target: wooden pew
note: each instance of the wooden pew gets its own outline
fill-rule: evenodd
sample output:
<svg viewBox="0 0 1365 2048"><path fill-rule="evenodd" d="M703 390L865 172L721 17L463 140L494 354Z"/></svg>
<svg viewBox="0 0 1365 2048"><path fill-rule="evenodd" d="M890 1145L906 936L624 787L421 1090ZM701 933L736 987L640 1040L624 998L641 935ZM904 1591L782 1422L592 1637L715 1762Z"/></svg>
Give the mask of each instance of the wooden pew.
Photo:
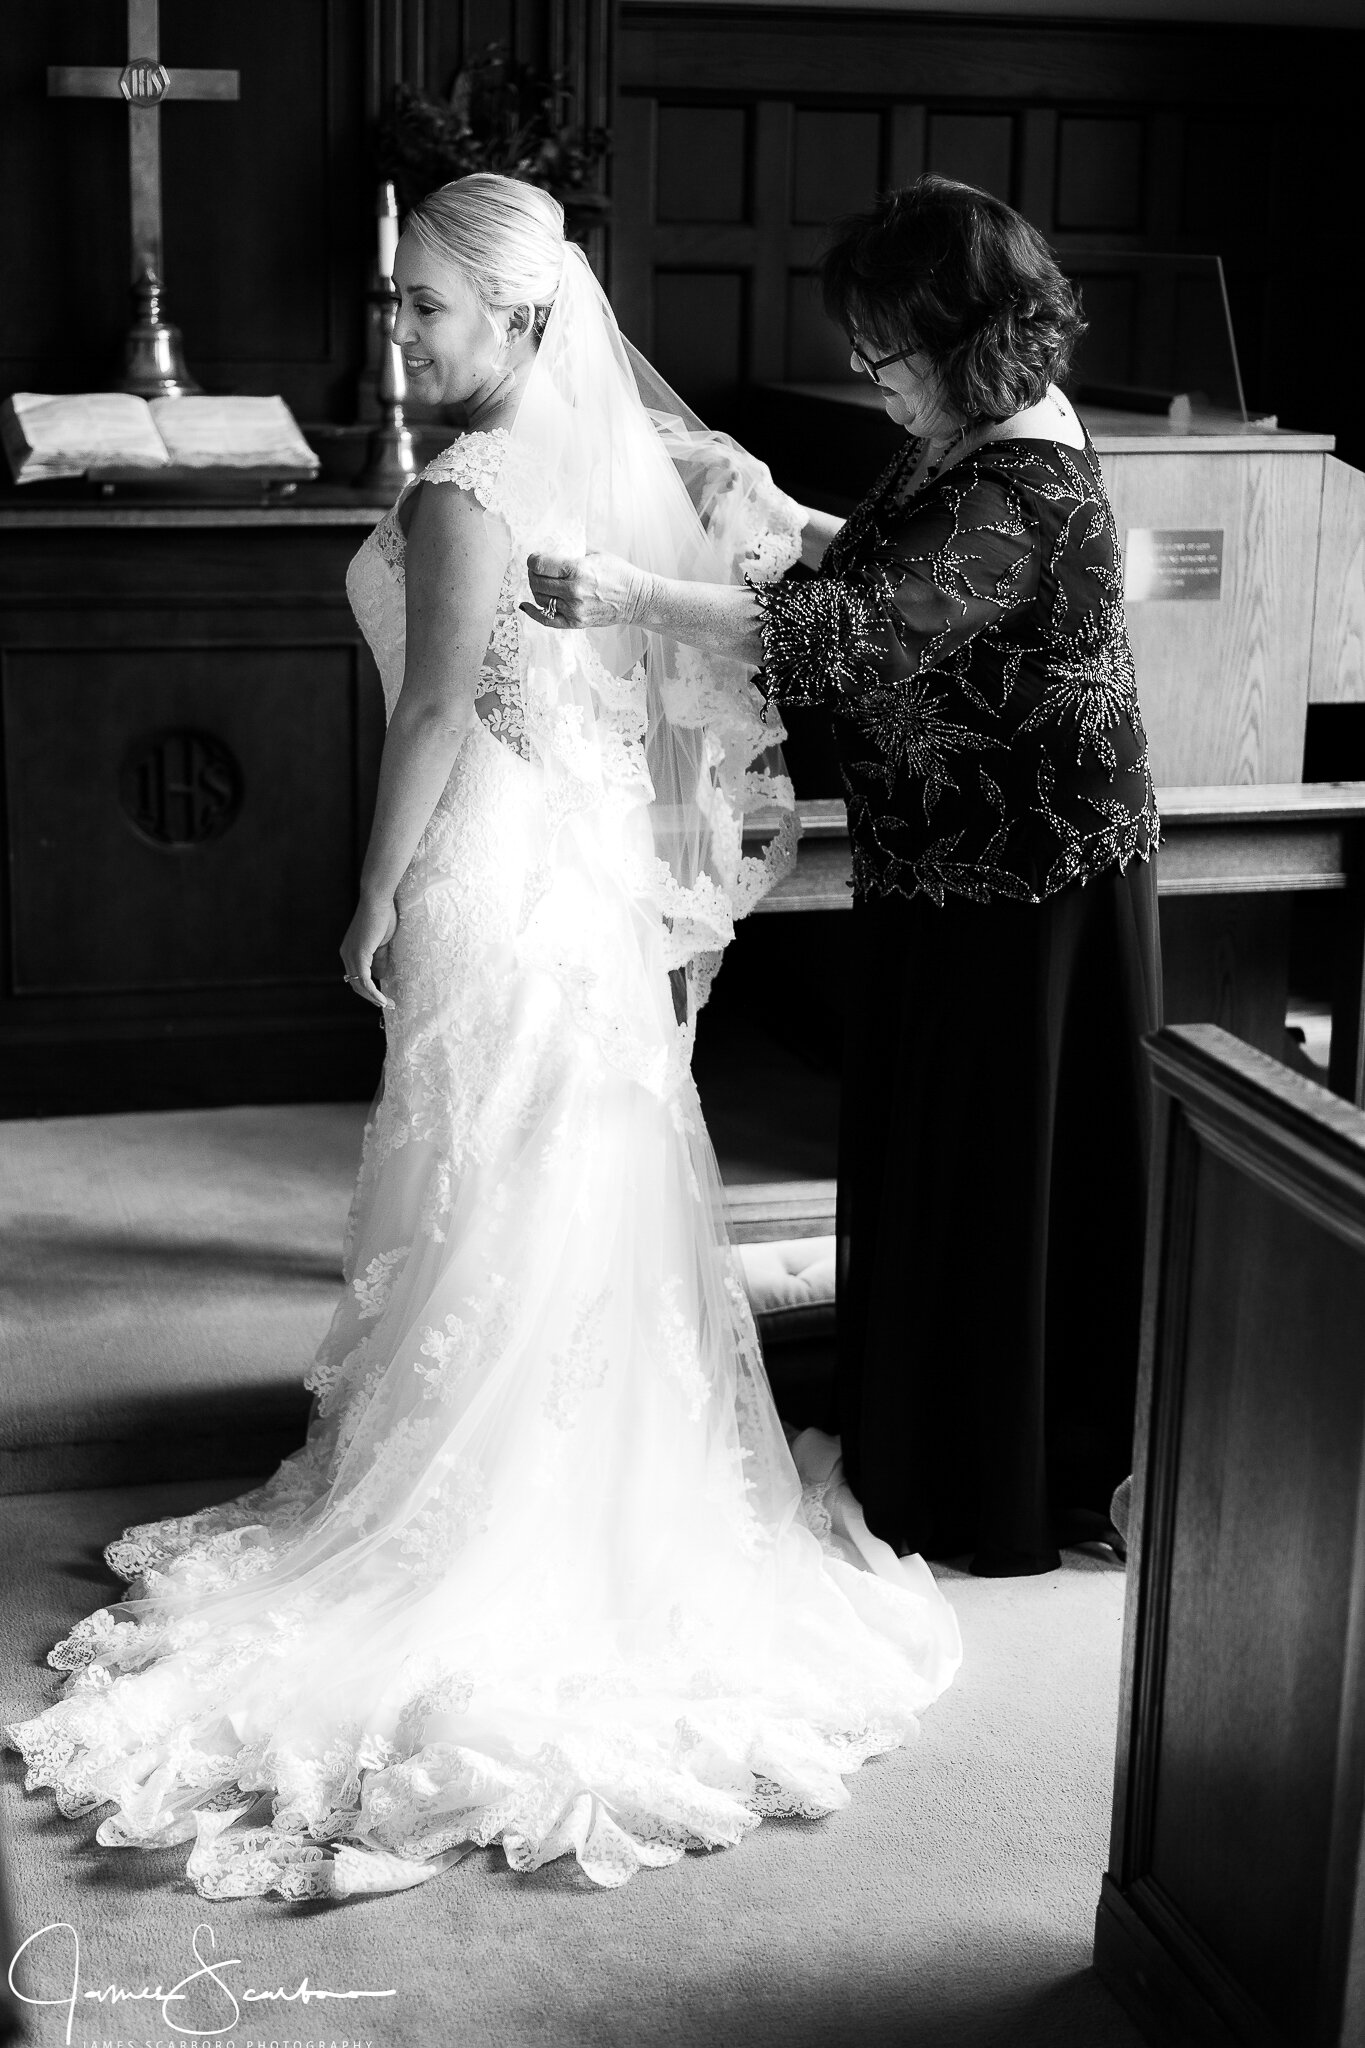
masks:
<svg viewBox="0 0 1365 2048"><path fill-rule="evenodd" d="M1165 1029L1148 1041L1157 1107L1112 1850L1097 1917L1095 1967L1153 2042L1181 2048L1354 2048L1365 2038L1365 1115L1211 1026Z"/></svg>
<svg viewBox="0 0 1365 2048"><path fill-rule="evenodd" d="M1217 1022L1276 1057L1283 1053L1288 977L1290 898L1298 892L1333 892L1339 896L1330 1086L1356 1104L1365 1103L1365 1043L1361 1037L1365 979L1365 783L1314 783L1158 790L1163 832L1158 868L1168 1022ZM851 865L843 801L824 799L799 803L802 838L796 867L758 907L761 912L778 913L849 908ZM772 822L761 814L750 820L746 837L756 842L772 831Z"/></svg>

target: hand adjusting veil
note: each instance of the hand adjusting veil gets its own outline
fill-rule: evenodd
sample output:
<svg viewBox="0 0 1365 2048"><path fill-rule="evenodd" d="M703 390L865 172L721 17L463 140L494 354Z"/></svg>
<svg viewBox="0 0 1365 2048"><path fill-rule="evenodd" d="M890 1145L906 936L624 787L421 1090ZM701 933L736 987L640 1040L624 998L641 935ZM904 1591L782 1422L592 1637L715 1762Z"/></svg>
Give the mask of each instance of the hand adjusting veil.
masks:
<svg viewBox="0 0 1365 2048"><path fill-rule="evenodd" d="M792 864L796 840L795 804L778 745L785 734L768 716L750 664L683 646L665 635L633 626L566 633L529 623L522 631L526 747L544 776L551 843L544 851L545 896L528 921L524 955L555 973L613 1058L662 1089L686 1062L694 1019L734 925ZM515 419L494 510L540 553L611 552L664 577L723 584L781 573L800 553L801 511L774 488L768 469L723 436L709 434L626 343L580 248L567 245L561 282ZM759 810L777 827L759 854L743 852L744 819ZM646 971L661 929L673 1000L660 1006L659 977ZM669 409L646 409L639 382ZM622 946L621 915L634 925L634 943Z"/></svg>

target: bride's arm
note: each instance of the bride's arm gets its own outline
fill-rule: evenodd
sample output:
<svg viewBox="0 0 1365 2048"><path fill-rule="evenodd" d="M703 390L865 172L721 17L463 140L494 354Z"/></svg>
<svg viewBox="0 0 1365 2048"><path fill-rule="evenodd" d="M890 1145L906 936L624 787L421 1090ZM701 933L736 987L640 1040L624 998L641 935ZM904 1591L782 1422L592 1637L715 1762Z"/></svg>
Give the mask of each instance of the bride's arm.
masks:
<svg viewBox="0 0 1365 2048"><path fill-rule="evenodd" d="M382 1007L386 1001L373 981L372 959L396 931L395 892L442 792L471 719L483 660L493 628L508 552L482 507L462 489L429 483L418 489L405 550L406 654L403 685L385 736L374 816L362 870L359 904L340 948L348 977L356 991Z"/></svg>

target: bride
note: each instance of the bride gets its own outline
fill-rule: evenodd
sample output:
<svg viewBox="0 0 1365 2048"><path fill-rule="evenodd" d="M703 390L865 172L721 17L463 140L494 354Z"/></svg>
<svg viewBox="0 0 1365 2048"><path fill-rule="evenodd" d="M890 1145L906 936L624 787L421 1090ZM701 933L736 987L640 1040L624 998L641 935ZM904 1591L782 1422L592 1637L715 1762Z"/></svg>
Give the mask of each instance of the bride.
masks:
<svg viewBox="0 0 1365 2048"><path fill-rule="evenodd" d="M399 337L417 394L462 409L469 429L409 486L352 562L347 587L382 676L389 723L360 903L342 947L349 982L384 1011L388 1055L351 1209L344 1297L307 1381L315 1396L306 1442L263 1485L224 1505L130 1529L105 1554L129 1591L81 1622L47 1660L69 1676L53 1705L4 1732L68 1816L108 1806L96 1839L120 1847L191 1844L187 1871L202 1895L334 1896L410 1887L485 1844L525 1871L569 1852L598 1885L739 1839L768 1814L824 1814L848 1803L843 1774L906 1739L961 1660L956 1620L920 1558L901 1560L867 1531L829 1439L809 1431L789 1448L766 1382L689 1066L695 1012L735 920L773 882L794 845L790 792L749 669L642 632L556 633L523 614L528 552L596 548L706 583L780 573L797 556L802 516L742 450L641 402L656 391L544 191L484 174L450 183L415 209L398 249ZM743 814L776 804L788 819L761 860L742 854Z"/></svg>

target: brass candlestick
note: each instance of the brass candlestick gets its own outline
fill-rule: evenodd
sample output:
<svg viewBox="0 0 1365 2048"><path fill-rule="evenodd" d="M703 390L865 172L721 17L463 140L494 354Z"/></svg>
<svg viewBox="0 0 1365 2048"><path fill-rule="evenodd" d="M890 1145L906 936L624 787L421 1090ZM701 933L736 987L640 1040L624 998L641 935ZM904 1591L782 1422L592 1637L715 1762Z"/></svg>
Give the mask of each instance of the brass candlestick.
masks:
<svg viewBox="0 0 1365 2048"><path fill-rule="evenodd" d="M405 422L404 409L407 393L406 375L400 349L393 338L400 297L390 278L383 278L380 288L369 296L381 309L380 359L376 392L381 422L368 437L366 466L360 480L360 488L391 502L418 471L413 436Z"/></svg>

